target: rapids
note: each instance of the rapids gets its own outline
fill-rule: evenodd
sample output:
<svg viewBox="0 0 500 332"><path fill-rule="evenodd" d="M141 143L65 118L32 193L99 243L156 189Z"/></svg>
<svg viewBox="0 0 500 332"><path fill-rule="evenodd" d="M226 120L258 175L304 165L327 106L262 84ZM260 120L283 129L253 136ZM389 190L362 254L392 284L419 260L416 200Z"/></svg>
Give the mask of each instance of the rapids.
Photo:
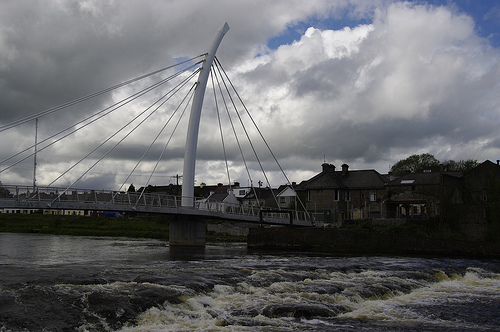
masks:
<svg viewBox="0 0 500 332"><path fill-rule="evenodd" d="M168 242L146 239L109 238L0 233L0 331L306 331L496 331L500 325L500 262L430 257L345 256L341 257L300 252L249 251L244 244L212 244L203 249L169 248Z"/></svg>

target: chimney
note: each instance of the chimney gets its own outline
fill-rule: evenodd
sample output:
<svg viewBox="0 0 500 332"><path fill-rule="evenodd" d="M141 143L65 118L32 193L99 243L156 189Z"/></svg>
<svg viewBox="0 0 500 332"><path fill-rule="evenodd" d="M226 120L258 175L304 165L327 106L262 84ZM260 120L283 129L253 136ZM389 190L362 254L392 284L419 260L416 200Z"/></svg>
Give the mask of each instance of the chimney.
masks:
<svg viewBox="0 0 500 332"><path fill-rule="evenodd" d="M344 163L342 166L342 173L344 176L348 175L348 170L349 166L348 165Z"/></svg>
<svg viewBox="0 0 500 332"><path fill-rule="evenodd" d="M335 172L335 166L331 164L325 163L323 163L322 166L322 172L325 173L331 173Z"/></svg>

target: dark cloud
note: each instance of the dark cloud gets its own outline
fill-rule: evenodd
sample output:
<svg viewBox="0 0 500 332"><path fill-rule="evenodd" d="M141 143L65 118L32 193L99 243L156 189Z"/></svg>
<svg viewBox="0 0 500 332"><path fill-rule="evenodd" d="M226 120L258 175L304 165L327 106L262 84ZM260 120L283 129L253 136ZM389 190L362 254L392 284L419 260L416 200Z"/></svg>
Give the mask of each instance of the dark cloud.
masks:
<svg viewBox="0 0 500 332"><path fill-rule="evenodd" d="M477 34L473 18L448 7L418 6L419 2L365 1L324 2L320 1L196 1L80 1L2 1L0 10L0 126L174 63L206 52L217 29L227 20L231 27L217 54L274 153L293 181L300 181L319 171L322 161L338 164L347 163L354 169L372 168L385 173L391 164L412 154L427 152L434 153L438 159L496 159L500 148L498 141L500 79L499 50ZM122 125L150 105L166 90L167 86L117 111L96 124L41 152L39 156L39 183L48 183L96 147ZM121 184L144 153L179 101L180 96L147 122L80 181L81 185L111 188ZM226 174L215 107L209 85L200 129L196 178L198 182L212 183L225 182ZM170 141L152 181L169 181L169 176L181 173L187 120L186 113L173 137L168 138L176 119L147 154L131 181L138 187L146 182L166 144ZM153 82L153 78L39 120L39 138L43 139L110 105ZM248 171L263 179L250 146L235 116L236 127L251 170L245 171L228 119L222 117L232 180L248 184ZM34 123L3 132L0 155L4 159L34 143ZM245 112L240 109L262 162L280 184L284 183L280 171ZM29 182L32 175L32 157L0 175L1 182ZM300 27L300 38L271 50L265 44L293 27ZM127 129L74 169L85 170L126 133ZM350 27L329 29L346 17L357 19ZM69 183L79 176L73 171L60 182ZM304 22L318 23L308 30Z"/></svg>

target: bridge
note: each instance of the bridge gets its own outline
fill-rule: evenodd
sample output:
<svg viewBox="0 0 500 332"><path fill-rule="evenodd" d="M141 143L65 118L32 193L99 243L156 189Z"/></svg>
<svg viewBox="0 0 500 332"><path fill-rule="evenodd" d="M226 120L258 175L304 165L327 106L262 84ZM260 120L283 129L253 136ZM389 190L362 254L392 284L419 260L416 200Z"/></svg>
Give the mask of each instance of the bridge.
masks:
<svg viewBox="0 0 500 332"><path fill-rule="evenodd" d="M256 205L247 205L223 202L209 202L194 196L195 169L198 137L202 106L208 79L211 73L214 96L217 89L213 81L217 81L223 103L227 108L229 103L235 106L234 97L229 94L228 85L234 87L231 82L225 83L228 78L215 56L216 51L222 39L229 29L226 22L218 31L209 52L203 55L203 60L193 63L196 58L180 62L185 68L153 85L118 102L64 130L40 142L35 133L35 144L0 162L0 164L18 159L7 167L1 166L0 174L9 170L18 164L32 157L34 161L33 185L0 185L0 208L20 209L114 211L173 215L174 219L170 223L170 245L186 245L203 246L205 242L205 219L218 219L265 224L304 226L313 226L311 219L306 210L285 210L278 207L271 208L262 206L258 199ZM198 79L191 87L173 113L189 104L185 100L192 100L184 153L182 196L149 193L144 190L137 192L126 191L122 189L151 147L149 147L118 190L79 189L76 185L88 172L111 152L168 100L185 86L189 80L198 73ZM120 107L159 87L174 78L188 76L139 115L144 117L141 121L138 116L126 124L48 185L40 186L36 184L37 152L41 151L108 115ZM79 164L113 138L134 121L140 122L69 186L55 186L56 183ZM37 126L39 117L45 116L119 88L171 68L169 67L154 72L42 112L0 127L0 133L30 121L36 121ZM291 185L266 141L263 140L277 163L289 185ZM250 142L251 148L254 152L268 184L271 187L256 153L254 145ZM236 138L249 178L250 176L239 140ZM152 143L153 144L170 121L170 118ZM226 169L230 180L228 164L226 159ZM149 109L154 109L149 115L144 115ZM222 145L224 149L224 140L221 129ZM222 91L224 86L226 90L226 98ZM214 105L218 105L216 96ZM178 126L178 121L171 135ZM196 65L202 66L195 70ZM160 158L154 168L158 166Z"/></svg>
<svg viewBox="0 0 500 332"><path fill-rule="evenodd" d="M2 185L0 195L0 206L10 209L31 210L79 210L102 211L116 211L134 213L167 214L185 216L246 222L278 225L311 226L307 213L303 211L293 210L279 210L256 206L216 202L206 203L204 198L190 197L194 202L193 206L187 207L182 205L182 196L134 192L120 192L108 190L80 189L37 186L34 191L32 186Z"/></svg>

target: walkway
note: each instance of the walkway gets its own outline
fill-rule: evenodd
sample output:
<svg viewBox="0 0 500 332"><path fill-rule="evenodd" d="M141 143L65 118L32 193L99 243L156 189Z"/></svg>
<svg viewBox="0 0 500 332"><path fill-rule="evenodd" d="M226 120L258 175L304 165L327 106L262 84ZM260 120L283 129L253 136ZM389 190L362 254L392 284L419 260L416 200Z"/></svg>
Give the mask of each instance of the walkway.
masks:
<svg viewBox="0 0 500 332"><path fill-rule="evenodd" d="M53 209L64 210L80 210L146 213L199 216L205 218L221 219L247 222L260 223L260 208L254 206L232 205L225 203L219 203L203 204L199 198L194 198L194 207L181 207L181 197L163 194L130 192L121 192L106 190L69 189L54 187L36 187L34 192L31 186L1 186L0 191L0 206L4 208L24 210L31 209L49 210ZM301 211L282 210L278 212L271 210L262 209L264 213L263 224L290 225L290 212L293 216L293 226L312 226L311 222L307 220L307 216Z"/></svg>

